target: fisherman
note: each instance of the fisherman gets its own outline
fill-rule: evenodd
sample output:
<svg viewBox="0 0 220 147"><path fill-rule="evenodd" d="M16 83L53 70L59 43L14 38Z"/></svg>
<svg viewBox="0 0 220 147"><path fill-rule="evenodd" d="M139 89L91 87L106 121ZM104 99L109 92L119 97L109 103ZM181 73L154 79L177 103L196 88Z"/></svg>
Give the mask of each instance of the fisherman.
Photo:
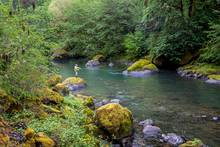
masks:
<svg viewBox="0 0 220 147"><path fill-rule="evenodd" d="M76 63L74 67L75 76L77 77L78 75L78 71L81 69Z"/></svg>

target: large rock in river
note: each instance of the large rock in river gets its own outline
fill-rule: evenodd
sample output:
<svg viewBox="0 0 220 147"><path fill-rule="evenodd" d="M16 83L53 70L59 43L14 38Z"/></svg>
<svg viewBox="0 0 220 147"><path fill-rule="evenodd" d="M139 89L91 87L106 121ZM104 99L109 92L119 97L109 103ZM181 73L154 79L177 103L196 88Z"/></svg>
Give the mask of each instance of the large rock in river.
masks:
<svg viewBox="0 0 220 147"><path fill-rule="evenodd" d="M82 78L78 77L70 77L66 79L61 83L58 83L55 87L56 91L62 91L62 89L66 88L70 91L75 91L80 90L86 87L86 83Z"/></svg>
<svg viewBox="0 0 220 147"><path fill-rule="evenodd" d="M146 125L148 126L145 126L143 130L144 138L144 139L149 140L157 140L161 138L162 136L161 132L162 132L160 128L156 126Z"/></svg>
<svg viewBox="0 0 220 147"><path fill-rule="evenodd" d="M133 125L133 119L132 114L128 109L123 107L119 104L114 103L110 103L101 107L96 110L96 120L100 128L108 132L108 134L110 134L113 139L120 139L132 135Z"/></svg>
<svg viewBox="0 0 220 147"><path fill-rule="evenodd" d="M102 55L97 55L95 56L90 60L86 63L86 67L91 68L98 67L105 59L106 58Z"/></svg>
<svg viewBox="0 0 220 147"><path fill-rule="evenodd" d="M123 71L124 76L125 75L128 75L136 77L140 77L151 74L159 70L158 69L153 63L152 64L150 60L146 59L141 59L137 61L127 68L127 70Z"/></svg>

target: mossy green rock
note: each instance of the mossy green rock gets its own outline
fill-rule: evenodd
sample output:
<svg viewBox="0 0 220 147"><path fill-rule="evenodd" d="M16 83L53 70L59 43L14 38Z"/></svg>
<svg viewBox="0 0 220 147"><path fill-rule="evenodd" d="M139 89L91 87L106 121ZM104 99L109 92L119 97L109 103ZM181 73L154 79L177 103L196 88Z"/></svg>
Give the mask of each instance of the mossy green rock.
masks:
<svg viewBox="0 0 220 147"><path fill-rule="evenodd" d="M180 147L202 147L204 145L201 140L197 139L195 139L191 141L188 141L185 143L179 146Z"/></svg>
<svg viewBox="0 0 220 147"><path fill-rule="evenodd" d="M51 103L58 104L62 103L64 99L63 96L62 97L59 93L52 90L48 88L46 88L43 90L44 96L42 97L42 101L46 103L46 104Z"/></svg>
<svg viewBox="0 0 220 147"><path fill-rule="evenodd" d="M3 112L9 110L9 109L11 106L12 105L16 103L14 98L7 94L5 91L0 89L0 109L0 113L2 113L1 111L3 111Z"/></svg>
<svg viewBox="0 0 220 147"><path fill-rule="evenodd" d="M102 62L106 59L105 58L103 55L99 54L95 56L94 56L92 60L96 60L100 62Z"/></svg>
<svg viewBox="0 0 220 147"><path fill-rule="evenodd" d="M149 70L156 71L158 70L156 66L154 64L150 63L150 64L144 66L143 69Z"/></svg>
<svg viewBox="0 0 220 147"><path fill-rule="evenodd" d="M96 120L100 129L104 129L105 130L110 134L113 139L120 139L124 137L132 135L133 121L132 113L126 108L123 107L119 104L114 103L110 103L101 107L96 110Z"/></svg>
<svg viewBox="0 0 220 147"><path fill-rule="evenodd" d="M47 82L49 86L54 86L59 83L62 82L62 76L57 74L53 74L55 75L52 75L48 78Z"/></svg>
<svg viewBox="0 0 220 147"><path fill-rule="evenodd" d="M220 80L220 74L214 74L212 75L208 75L208 78L211 79L216 80Z"/></svg>
<svg viewBox="0 0 220 147"><path fill-rule="evenodd" d="M157 71L158 70L156 66L153 64L152 64L150 60L146 59L141 59L139 60L134 63L129 67L127 69L128 72L135 71L137 71L150 70Z"/></svg>

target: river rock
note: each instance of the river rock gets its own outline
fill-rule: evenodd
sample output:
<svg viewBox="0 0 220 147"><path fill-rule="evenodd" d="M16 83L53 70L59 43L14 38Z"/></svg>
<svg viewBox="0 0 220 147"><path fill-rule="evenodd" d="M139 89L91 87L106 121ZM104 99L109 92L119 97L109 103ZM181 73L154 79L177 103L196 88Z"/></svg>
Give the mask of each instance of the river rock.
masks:
<svg viewBox="0 0 220 147"><path fill-rule="evenodd" d="M86 63L86 67L91 68L96 67L100 65L100 62L97 60L90 60Z"/></svg>
<svg viewBox="0 0 220 147"><path fill-rule="evenodd" d="M105 99L99 102L95 103L95 107L98 108L111 102L109 101L111 100Z"/></svg>
<svg viewBox="0 0 220 147"><path fill-rule="evenodd" d="M144 127L146 127L148 125L154 125L154 121L151 119L146 119L146 120L139 122L139 126L140 125Z"/></svg>
<svg viewBox="0 0 220 147"><path fill-rule="evenodd" d="M180 136L176 135L178 134L172 133L168 133L167 135L163 134L162 136L164 141L171 145L176 146L180 145L180 144L184 143L184 139Z"/></svg>
<svg viewBox="0 0 220 147"><path fill-rule="evenodd" d="M111 61L108 65L109 67L113 67L114 65Z"/></svg>
<svg viewBox="0 0 220 147"><path fill-rule="evenodd" d="M108 132L106 133L109 134L111 138L116 139L121 139L132 135L133 131L133 119L132 114L127 108L123 107L119 104L114 103L110 103L103 106L102 106L96 110L96 114L95 116L97 124L99 128L104 130Z"/></svg>
<svg viewBox="0 0 220 147"><path fill-rule="evenodd" d="M142 131L144 135L144 139L149 140L155 140L160 139L162 134L161 133L161 129L159 127L155 126L148 125L144 127L143 131Z"/></svg>
<svg viewBox="0 0 220 147"><path fill-rule="evenodd" d="M127 68L127 70L123 71L123 73L122 74L127 76L140 77L141 77L152 74L153 73L158 71L158 69L153 63L152 64L150 60L146 59L141 59L137 61Z"/></svg>
<svg viewBox="0 0 220 147"><path fill-rule="evenodd" d="M219 117L215 116L211 118L213 119L211 120L215 121L219 121L220 119Z"/></svg>
<svg viewBox="0 0 220 147"><path fill-rule="evenodd" d="M67 88L69 91L75 91L80 90L86 87L86 83L82 78L78 77L70 77L66 79L61 83L59 83L59 87Z"/></svg>

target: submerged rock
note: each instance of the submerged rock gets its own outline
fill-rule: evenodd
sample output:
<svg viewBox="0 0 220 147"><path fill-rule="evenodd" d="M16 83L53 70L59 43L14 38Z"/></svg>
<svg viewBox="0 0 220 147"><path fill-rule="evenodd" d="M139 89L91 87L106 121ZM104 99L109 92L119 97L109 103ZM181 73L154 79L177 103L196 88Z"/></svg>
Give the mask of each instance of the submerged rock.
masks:
<svg viewBox="0 0 220 147"><path fill-rule="evenodd" d="M180 136L176 135L178 134L172 133L168 133L167 135L163 134L162 136L164 141L171 145L176 146L180 145L180 144L184 143L184 139Z"/></svg>
<svg viewBox="0 0 220 147"><path fill-rule="evenodd" d="M108 65L109 67L113 67L114 65L111 61Z"/></svg>
<svg viewBox="0 0 220 147"><path fill-rule="evenodd" d="M129 72L127 71L123 71L123 73L122 74L127 76L138 77L143 77L147 75L150 75L155 72L149 70L145 70L143 71L133 71Z"/></svg>
<svg viewBox="0 0 220 147"><path fill-rule="evenodd" d="M132 114L127 108L123 107L119 104L114 103L110 103L101 107L96 110L96 119L97 123L100 128L105 130L110 134L112 139L119 139L130 136L132 135L133 125L133 119Z"/></svg>
<svg viewBox="0 0 220 147"><path fill-rule="evenodd" d="M161 138L162 133L160 132L162 132L160 128L156 126L154 126L148 125L144 127L143 131L142 131L144 135L144 139L149 140L156 140Z"/></svg>

